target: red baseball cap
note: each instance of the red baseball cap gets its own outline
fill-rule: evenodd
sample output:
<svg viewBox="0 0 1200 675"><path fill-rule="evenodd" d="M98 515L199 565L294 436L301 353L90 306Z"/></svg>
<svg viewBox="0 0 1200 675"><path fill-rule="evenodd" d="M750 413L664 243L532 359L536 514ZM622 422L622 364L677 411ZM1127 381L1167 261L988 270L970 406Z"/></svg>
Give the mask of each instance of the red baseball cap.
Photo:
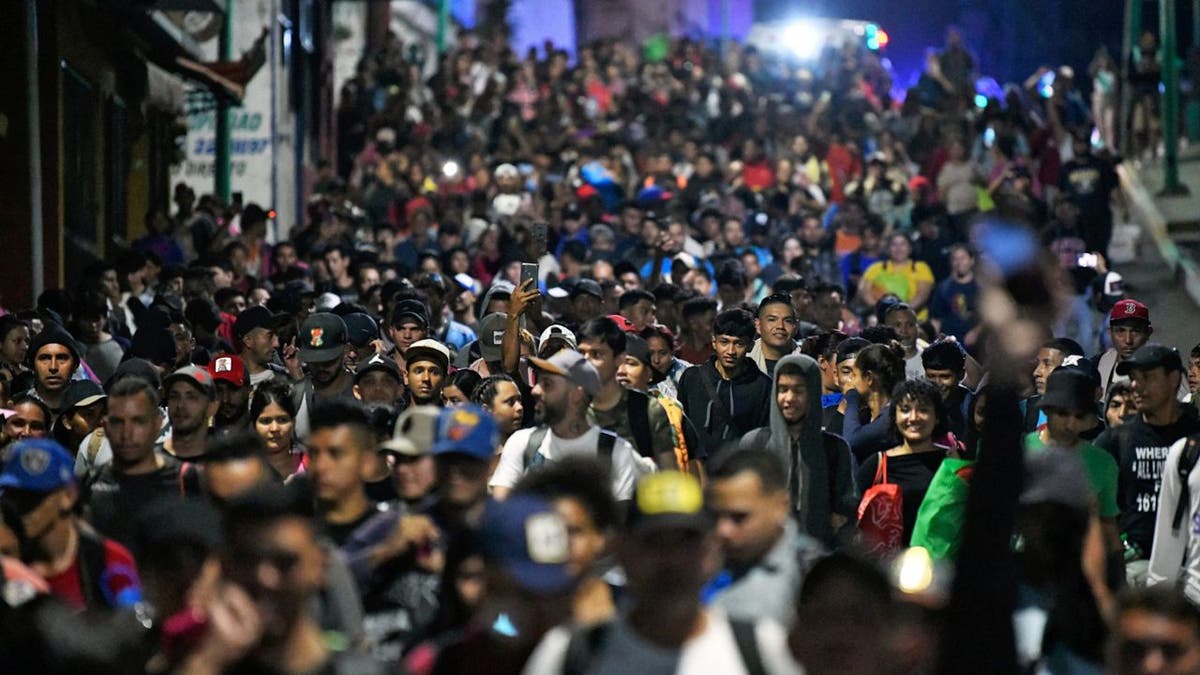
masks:
<svg viewBox="0 0 1200 675"><path fill-rule="evenodd" d="M1109 315L1110 323L1114 323L1118 321L1135 320L1142 321L1149 325L1150 321L1149 310L1146 305L1139 301L1134 299L1125 299L1117 302L1112 308Z"/></svg>
<svg viewBox="0 0 1200 675"><path fill-rule="evenodd" d="M626 318L618 314L614 314L612 315L607 315L607 317L615 322L623 332L636 332L636 327Z"/></svg>
<svg viewBox="0 0 1200 675"><path fill-rule="evenodd" d="M214 358L206 368L214 380L224 381L239 387L245 386L248 382L245 366L241 358L235 355L227 355L223 354Z"/></svg>

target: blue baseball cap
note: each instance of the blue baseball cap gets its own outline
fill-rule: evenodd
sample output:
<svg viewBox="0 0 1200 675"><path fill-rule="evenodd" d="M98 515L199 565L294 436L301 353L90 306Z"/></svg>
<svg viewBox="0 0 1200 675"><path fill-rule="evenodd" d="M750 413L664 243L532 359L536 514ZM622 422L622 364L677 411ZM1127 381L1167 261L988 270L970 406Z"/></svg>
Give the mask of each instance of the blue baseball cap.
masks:
<svg viewBox="0 0 1200 675"><path fill-rule="evenodd" d="M7 488L12 488L35 492L50 492L75 482L74 471L74 462L67 451L54 440L41 438L19 440L11 449L3 470L0 474L0 492Z"/></svg>
<svg viewBox="0 0 1200 675"><path fill-rule="evenodd" d="M490 501L485 509L480 528L485 558L494 563L507 573L523 588L531 592L545 594L568 590L575 581L567 569L569 543L566 525L562 518L546 500L530 495L516 494L501 502Z"/></svg>
<svg viewBox="0 0 1200 675"><path fill-rule="evenodd" d="M495 452L498 439L498 428L491 414L473 403L445 409L439 414L431 454L435 456L454 453L465 455L481 461L489 461Z"/></svg>

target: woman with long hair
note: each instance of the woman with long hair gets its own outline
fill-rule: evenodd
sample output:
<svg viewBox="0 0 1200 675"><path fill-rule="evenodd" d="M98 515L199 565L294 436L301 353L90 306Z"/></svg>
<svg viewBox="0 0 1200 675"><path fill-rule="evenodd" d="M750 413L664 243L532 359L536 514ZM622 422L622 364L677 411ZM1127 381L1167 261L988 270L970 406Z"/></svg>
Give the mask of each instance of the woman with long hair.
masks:
<svg viewBox="0 0 1200 675"><path fill-rule="evenodd" d="M862 463L856 475L860 492L864 492L877 482L877 478L886 474L886 482L898 485L901 491L904 527L903 544L907 546L911 538L918 511L935 473L946 455L946 449L934 442L945 434L947 427L947 415L938 387L925 380L905 380L893 388L889 413L881 417L887 422L889 448L869 456Z"/></svg>
<svg viewBox="0 0 1200 675"><path fill-rule="evenodd" d="M853 367L854 388L847 390L843 435L858 461L862 462L868 457L891 447L888 436L890 428L886 414L892 401L892 390L905 379L904 349L898 342L893 340L885 344L873 344L862 349L856 356ZM869 411L870 419L863 420L860 404Z"/></svg>
<svg viewBox="0 0 1200 675"><path fill-rule="evenodd" d="M282 480L288 480L296 474L303 473L305 450L294 436L296 410L291 397L290 389L286 385L268 384L258 387L252 396L250 404L250 418L253 423L254 432L262 439L268 462Z"/></svg>

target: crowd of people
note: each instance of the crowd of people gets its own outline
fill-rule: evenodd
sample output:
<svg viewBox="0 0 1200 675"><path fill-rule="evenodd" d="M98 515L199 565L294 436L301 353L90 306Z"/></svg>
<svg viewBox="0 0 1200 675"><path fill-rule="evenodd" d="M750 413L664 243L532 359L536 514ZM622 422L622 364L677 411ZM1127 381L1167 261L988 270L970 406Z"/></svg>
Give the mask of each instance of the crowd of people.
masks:
<svg viewBox="0 0 1200 675"><path fill-rule="evenodd" d="M0 669L6 672L573 673L1197 672L1200 662L1200 411L1200 344L1186 353L1154 341L1150 307L1129 294L1107 260L1119 195L1111 120L1086 104L1070 68L1042 71L978 106L972 55L952 29L916 85L898 98L879 54L859 44L827 45L816 63L795 63L740 45L673 40L663 54L611 40L568 54L550 44L521 58L499 37L467 34L426 79L420 50L394 40L363 58L339 100L339 156L316 167L306 215L290 229L256 204L227 204L177 185L173 213L152 212L134 249L89 267L76 288L46 290L34 306L0 315L0 400L4 401L0 471ZM1098 66L1093 87L1118 85Z"/></svg>

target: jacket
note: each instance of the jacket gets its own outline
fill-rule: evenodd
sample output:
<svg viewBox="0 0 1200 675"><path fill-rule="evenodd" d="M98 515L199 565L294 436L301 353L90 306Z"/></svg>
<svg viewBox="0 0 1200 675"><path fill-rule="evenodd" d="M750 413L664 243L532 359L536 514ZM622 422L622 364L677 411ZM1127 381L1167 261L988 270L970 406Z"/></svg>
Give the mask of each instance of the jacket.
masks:
<svg viewBox="0 0 1200 675"><path fill-rule="evenodd" d="M852 474L850 449L840 437L822 431L823 411L821 404L822 383L820 370L816 361L805 355L789 355L780 360L776 366L769 403L769 425L745 434L738 445L740 449L763 448L779 457L788 474L789 493L792 498L793 513L802 531L825 543L832 543L834 533L831 524L831 515L837 513L850 518L854 516L858 501ZM807 411L798 442L794 446L785 420L776 403L776 393L780 371L793 364L801 369L807 391Z"/></svg>
<svg viewBox="0 0 1200 675"><path fill-rule="evenodd" d="M768 371L765 358L762 347L762 342L761 338L757 338L747 356L748 358L752 360L761 371L771 377L771 375ZM800 354L798 345L790 354ZM777 362L776 367L779 367Z"/></svg>
<svg viewBox="0 0 1200 675"><path fill-rule="evenodd" d="M1128 376L1118 375L1115 370L1119 360L1116 348L1110 348L1097 359L1097 369L1101 375L1103 394L1103 400L1107 400L1111 385L1119 382L1129 382ZM1181 377L1176 399L1181 402L1188 402L1190 393L1186 377Z"/></svg>
<svg viewBox="0 0 1200 675"><path fill-rule="evenodd" d="M1200 472L1193 468L1187 475L1189 501L1184 510L1185 517L1177 531L1174 527L1173 520L1177 504L1183 497L1183 482L1178 469L1188 441L1184 438L1175 442L1169 449L1164 467L1147 580L1148 585L1166 584L1170 588L1182 588L1184 595L1193 603L1200 602L1200 538L1196 529L1200 519Z"/></svg>
<svg viewBox="0 0 1200 675"><path fill-rule="evenodd" d="M679 398L685 413L695 427L705 456L712 460L725 442L736 442L748 431L767 425L769 418L769 405L772 385L770 379L754 366L753 362L745 358L739 372L733 380L723 379L717 370L715 357L711 357L707 362L688 368L681 377L678 389Z"/></svg>

